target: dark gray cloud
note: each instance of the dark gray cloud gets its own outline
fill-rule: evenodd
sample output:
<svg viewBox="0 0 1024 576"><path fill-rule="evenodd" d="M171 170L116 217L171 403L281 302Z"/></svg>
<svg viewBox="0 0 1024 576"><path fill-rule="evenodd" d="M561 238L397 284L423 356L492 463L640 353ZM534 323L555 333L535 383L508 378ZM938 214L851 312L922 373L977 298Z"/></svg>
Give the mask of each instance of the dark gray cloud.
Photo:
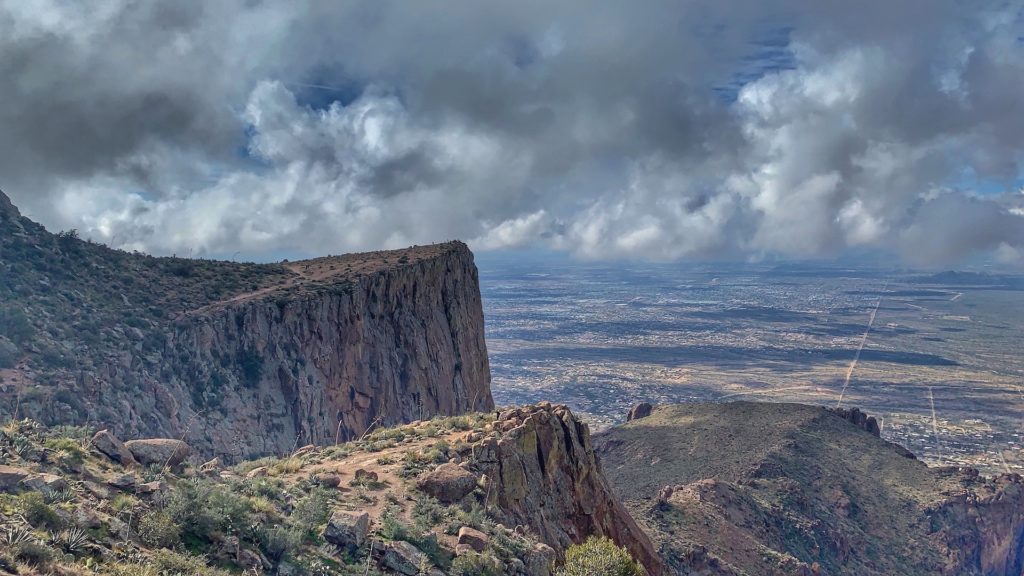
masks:
<svg viewBox="0 0 1024 576"><path fill-rule="evenodd" d="M0 0L0 184L29 214L54 228L71 228L116 245L165 253L224 254L242 250L255 257L284 249L317 254L462 238L481 249L540 244L588 257L684 258L695 257L829 256L853 247L891 249L915 264L943 264L980 255L1022 265L1024 217L1024 16L1013 2L966 6L959 1L863 2L571 2L528 0L509 4L453 0L442 5L385 0L336 2L248 1L153 3L105 0L83 7L61 2Z"/></svg>

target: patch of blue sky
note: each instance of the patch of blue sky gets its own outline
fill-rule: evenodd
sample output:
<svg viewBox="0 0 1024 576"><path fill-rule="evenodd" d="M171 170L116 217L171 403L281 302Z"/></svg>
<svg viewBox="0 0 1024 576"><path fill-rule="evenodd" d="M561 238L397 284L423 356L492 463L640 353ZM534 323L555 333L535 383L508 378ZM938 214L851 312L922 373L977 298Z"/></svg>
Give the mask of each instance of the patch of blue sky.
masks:
<svg viewBox="0 0 1024 576"><path fill-rule="evenodd" d="M713 86L712 90L720 100L728 104L735 102L741 89L745 86L770 74L785 70L796 69L796 58L790 47L792 31L793 27L783 26L770 29L763 37L750 43L750 54L742 58L737 62L732 74L726 82Z"/></svg>
<svg viewBox="0 0 1024 576"><path fill-rule="evenodd" d="M966 166L950 185L955 188L970 191L984 195L993 195L1024 190L1024 172L1019 173L1015 178L998 179L981 176L970 166Z"/></svg>

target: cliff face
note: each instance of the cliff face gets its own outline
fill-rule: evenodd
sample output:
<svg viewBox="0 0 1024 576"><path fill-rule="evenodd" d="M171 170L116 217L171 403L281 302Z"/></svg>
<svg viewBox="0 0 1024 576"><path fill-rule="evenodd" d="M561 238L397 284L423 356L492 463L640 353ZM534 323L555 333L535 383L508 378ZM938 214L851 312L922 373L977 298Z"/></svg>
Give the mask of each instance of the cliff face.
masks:
<svg viewBox="0 0 1024 576"><path fill-rule="evenodd" d="M657 406L650 415L609 430L595 440L611 486L652 538L673 574L721 575L748 574L816 576L868 574L1021 576L1024 552L1024 482L1017 474L988 479L971 469L928 467L902 448L879 439L873 419L858 411L838 412L811 406L738 402L730 404Z"/></svg>
<svg viewBox="0 0 1024 576"><path fill-rule="evenodd" d="M163 379L145 372L142 376L143 394L135 393L127 380L136 374L130 362L82 380L83 388L102 405L121 407L120 419L109 422L125 436L183 436L202 452L237 458L255 454L283 453L306 444L327 444L356 438L370 427L493 408L477 273L470 251L463 244L451 244L403 265L386 268L340 283L327 283L311 291L293 287L185 315L173 331L158 363Z"/></svg>
<svg viewBox="0 0 1024 576"><path fill-rule="evenodd" d="M1024 480L1018 475L1010 474L991 479L980 478L970 471L961 471L966 487L928 510L927 517L931 525L937 529L932 538L945 549L946 562L942 573L950 575L976 573L995 576L1024 574Z"/></svg>
<svg viewBox="0 0 1024 576"><path fill-rule="evenodd" d="M591 535L606 536L627 549L644 565L652 576L664 573L664 566L650 541L613 493L603 474L601 465L593 450L588 427L580 421L565 406L538 405L503 411L493 425L492 432L475 446L477 469L486 475L486 496L488 504L501 510L509 525L526 525L561 556L571 544L581 542Z"/></svg>
<svg viewBox="0 0 1024 576"><path fill-rule="evenodd" d="M0 372L1 416L33 417L49 424L87 424L109 428L121 437L169 437L185 439L202 455L238 460L251 455L282 454L309 443L328 444L358 437L370 427L493 408L477 272L470 249L458 242L392 251L349 255L276 265L262 265L152 257L113 250L81 240L72 232L55 235L20 215L4 196L0 198L0 339L6 353Z"/></svg>

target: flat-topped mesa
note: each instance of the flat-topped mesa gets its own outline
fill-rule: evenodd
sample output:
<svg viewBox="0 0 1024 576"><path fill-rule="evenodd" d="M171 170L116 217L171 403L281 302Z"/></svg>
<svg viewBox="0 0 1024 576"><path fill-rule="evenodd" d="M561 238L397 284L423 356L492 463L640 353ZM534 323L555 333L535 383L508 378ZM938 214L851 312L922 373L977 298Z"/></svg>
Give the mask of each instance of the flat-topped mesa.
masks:
<svg viewBox="0 0 1024 576"><path fill-rule="evenodd" d="M4 226L18 233L0 235L0 312L11 311L22 329L15 343L4 342L11 385L0 387L0 416L30 417L48 424L86 424L107 428L119 437L181 438L190 444L199 458L218 456L231 463L248 456L289 453L295 446L333 443L357 438L369 428L493 408L478 272L468 246L458 242L276 264L256 264L156 257L116 250L79 239L75 233L55 235L26 219L10 220L18 212L4 195L0 200ZM35 291L61 285L45 299L32 297Z"/></svg>
<svg viewBox="0 0 1024 576"><path fill-rule="evenodd" d="M191 444L205 453L235 457L263 453L284 453L299 444L329 444L356 438L374 425L386 426L421 419L493 408L477 273L470 250L461 242L405 250L313 260L287 265L302 276L277 287L182 315L167 347L176 377L162 385L169 401L154 395L156 413L136 410L132 423L141 429L156 419L165 430L184 430ZM209 417L203 412L213 402L224 416ZM195 382L207 383L200 397L195 395Z"/></svg>
<svg viewBox="0 0 1024 576"><path fill-rule="evenodd" d="M493 431L474 448L476 469L485 474L488 507L498 508L510 524L527 526L561 556L571 544L581 542L592 535L609 537L619 545L627 548L652 576L664 574L664 566L647 535L642 531L613 493L602 472L601 465L593 450L588 426L574 416L567 407L543 402L535 406L528 406L502 411L493 424Z"/></svg>

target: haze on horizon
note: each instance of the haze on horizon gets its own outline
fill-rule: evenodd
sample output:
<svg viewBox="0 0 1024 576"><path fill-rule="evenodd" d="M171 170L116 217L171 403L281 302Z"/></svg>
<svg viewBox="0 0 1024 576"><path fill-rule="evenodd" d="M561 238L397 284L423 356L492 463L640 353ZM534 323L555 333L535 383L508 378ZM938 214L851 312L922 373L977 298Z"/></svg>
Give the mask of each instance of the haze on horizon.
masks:
<svg viewBox="0 0 1024 576"><path fill-rule="evenodd" d="M247 1L157 3L104 0L84 5L43 0L0 0L0 186L26 214L53 229L79 229L81 236L126 249L205 256L340 253L464 238L477 251L530 248L598 259L737 259L834 257L871 249L895 254L912 266L946 266L977 258L1010 267L1024 267L1024 9L1019 2L908 1L828 2L541 2L489 3L458 0L435 4L376 0L337 2Z"/></svg>

